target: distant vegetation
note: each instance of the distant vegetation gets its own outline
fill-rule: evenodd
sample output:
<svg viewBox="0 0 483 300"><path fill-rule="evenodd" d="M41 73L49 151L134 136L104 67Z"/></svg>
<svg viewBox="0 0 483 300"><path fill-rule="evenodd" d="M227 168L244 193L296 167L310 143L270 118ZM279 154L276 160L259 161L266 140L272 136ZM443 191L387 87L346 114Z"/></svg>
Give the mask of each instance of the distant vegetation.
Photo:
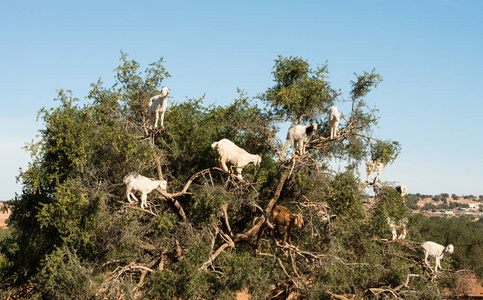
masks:
<svg viewBox="0 0 483 300"><path fill-rule="evenodd" d="M40 131L40 140L29 145L32 161L19 177L23 186L22 193L6 204L11 211L9 230L0 232L0 286L3 298L19 296L35 299L231 299L239 291L244 291L256 299L329 299L350 294L358 298L398 297L408 299L435 299L465 293L463 282L471 274L483 275L483 222L464 219L435 218L409 214L420 195L401 196L394 187L384 183L371 185L362 182L355 167L370 157L391 164L402 149L396 141L374 138L378 111L367 106L366 97L383 79L375 70L356 75L350 85L350 94L342 96L328 81L328 65L313 67L299 57L278 57L273 68L274 85L259 95L257 101L248 99L244 92L226 106L204 105L202 99L190 99L180 102L170 100L163 127L153 129L148 126L147 108L150 97L157 94L168 74L161 59L142 72L138 63L122 53L121 64L116 70L116 85L105 88L101 80L91 86L88 105L80 106L69 92L59 91L56 108L42 108L39 115L46 127ZM226 137L250 153L262 155L261 166L250 165L243 170L243 181L217 167L218 154L210 144ZM277 140L281 125L299 122L303 124L318 123L319 129L307 147L308 155L279 156L284 141ZM168 183L167 191L155 190L148 196L148 209L127 202L123 177L132 171L150 178L165 178ZM281 245L281 237L273 234L269 217L276 204L303 215L304 226L292 230L292 245ZM427 240L455 246L455 253L442 261L443 270L437 274L423 264L420 243ZM327 109L343 100L350 101L351 110L343 112L338 135L335 139L328 139ZM408 238L392 241L387 218L400 222L408 219ZM346 165L342 170L331 170L327 161L335 157ZM364 192L375 191L374 200Z"/></svg>
<svg viewBox="0 0 483 300"><path fill-rule="evenodd" d="M474 222L466 218L426 217L422 215L416 215L411 218L411 240L431 240L445 245L452 243L455 247L455 253L451 256L453 268L458 269L464 268L475 271L481 278L483 274L483 218L476 222Z"/></svg>
<svg viewBox="0 0 483 300"><path fill-rule="evenodd" d="M4 239L9 237L10 235L10 231L8 229L0 228L0 241L3 241Z"/></svg>

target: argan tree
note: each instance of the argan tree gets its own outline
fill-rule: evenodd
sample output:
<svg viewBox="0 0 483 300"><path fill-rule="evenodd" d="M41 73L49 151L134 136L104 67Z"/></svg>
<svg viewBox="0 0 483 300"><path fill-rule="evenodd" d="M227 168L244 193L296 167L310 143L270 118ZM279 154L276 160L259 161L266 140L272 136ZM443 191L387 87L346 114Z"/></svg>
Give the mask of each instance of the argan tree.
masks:
<svg viewBox="0 0 483 300"><path fill-rule="evenodd" d="M418 288L423 293L426 286L425 269L403 255L415 252L410 246L390 243L384 237L389 233L383 217L406 214L404 200L388 186L372 186L376 192L375 203L371 204L356 171L359 163L374 155L388 163L396 158L400 150L398 142L374 138L372 133L377 120L376 112L367 106L364 99L383 79L374 71L355 76L348 100L330 85L327 64L313 70L307 61L297 57L277 57L273 71L275 85L251 101L241 89L237 99L225 106L203 105L203 98L177 102L170 99L164 127L150 128L147 114L148 99L155 95L169 76L160 59L141 73L139 64L122 53L121 64L116 70L116 84L106 89L101 80L94 84L84 105L67 91L58 91L59 107L41 110L39 115L44 124L39 139L27 145L33 161L18 175L24 190L6 205L11 211L11 234L0 242L0 281L4 295L57 299L139 299L224 299L233 297L237 291L244 291L256 298L276 298L293 297L319 299L337 294L362 294L382 286L399 286L382 292L400 295ZM210 144L225 137L249 152L262 155L262 164L256 167L249 165L243 170L244 180L218 167L218 155ZM308 153L281 160L280 126L289 122L301 123L318 122L320 129L307 145ZM132 171L151 178L168 180L168 190L155 189L148 197L148 209L126 202L123 177ZM272 230L271 213L274 205L281 205L304 216L305 226L292 231L294 246L283 246ZM330 140L326 125L328 108L341 101L351 101L351 110L343 112L339 136ZM346 164L341 172L330 169L329 158L337 158ZM408 284L411 275L417 274L419 282Z"/></svg>

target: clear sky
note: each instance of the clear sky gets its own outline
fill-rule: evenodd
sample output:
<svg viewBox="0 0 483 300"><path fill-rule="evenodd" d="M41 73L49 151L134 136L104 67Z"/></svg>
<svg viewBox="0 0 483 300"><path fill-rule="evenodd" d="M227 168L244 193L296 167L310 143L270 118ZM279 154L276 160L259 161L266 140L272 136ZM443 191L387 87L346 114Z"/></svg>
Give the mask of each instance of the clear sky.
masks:
<svg viewBox="0 0 483 300"><path fill-rule="evenodd" d="M0 152L1 179L0 200L9 200L22 190L16 179L20 168L26 169L30 156L21 148L34 138L43 124L36 120L39 108L57 106L60 102L53 102L57 89L72 90L74 97L84 100L92 83L101 78L108 88L114 83L114 70L119 64L121 50L140 63L142 70L163 56L167 70L173 76L162 83L171 88L170 101L181 101L206 95L205 104L227 104L237 97L237 88L242 88L251 98L273 86L271 70L278 55L302 57L314 67L327 62L333 87L341 89L346 99L354 76L374 68L385 80L366 97L369 104L379 109L381 119L374 133L377 138L396 140L402 144L402 152L396 162L385 167L382 179L408 185L409 193L475 195L483 194L483 100L483 0L361 1L284 1L278 0L208 1L100 1L16 1L0 0Z"/></svg>

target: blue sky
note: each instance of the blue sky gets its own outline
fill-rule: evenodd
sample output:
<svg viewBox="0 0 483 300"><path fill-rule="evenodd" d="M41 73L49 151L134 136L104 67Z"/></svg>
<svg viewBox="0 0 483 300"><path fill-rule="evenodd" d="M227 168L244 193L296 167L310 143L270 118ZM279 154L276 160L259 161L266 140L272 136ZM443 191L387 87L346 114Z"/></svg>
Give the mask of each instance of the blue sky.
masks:
<svg viewBox="0 0 483 300"><path fill-rule="evenodd" d="M402 152L397 161L383 171L383 180L406 184L410 193L476 195L483 194L483 161L482 157L483 101L483 2L475 0L448 1L302 1L89 1L12 1L0 0L0 103L1 179L0 200L10 199L22 190L16 179L20 167L25 169L30 158L22 148L25 143L34 139L43 123L36 121L39 108L59 105L54 100L57 89L72 90L74 97L84 100L92 84L101 78L107 88L114 83L114 70L119 64L121 50L140 63L142 70L163 56L170 77L163 84L171 88L170 101L181 101L206 95L205 104L227 104L237 97L237 88L242 88L251 98L273 86L271 70L278 55L303 57L314 67L327 61L332 86L341 90L346 99L355 75L374 69L385 79L367 98L367 102L380 110L380 123L373 133L377 138L397 140L402 144Z"/></svg>

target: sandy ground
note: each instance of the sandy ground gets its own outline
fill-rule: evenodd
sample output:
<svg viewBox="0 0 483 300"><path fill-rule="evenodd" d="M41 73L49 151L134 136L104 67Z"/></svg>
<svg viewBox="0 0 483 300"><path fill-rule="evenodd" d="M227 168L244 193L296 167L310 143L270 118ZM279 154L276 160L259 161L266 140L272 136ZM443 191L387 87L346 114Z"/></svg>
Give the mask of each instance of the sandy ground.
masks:
<svg viewBox="0 0 483 300"><path fill-rule="evenodd" d="M0 227L3 228L7 228L7 226L5 222L8 218L10 214L10 212L0 212ZM0 203L0 207L4 205Z"/></svg>
<svg viewBox="0 0 483 300"><path fill-rule="evenodd" d="M475 276L471 276L473 277L469 278L469 289L468 294L474 297L478 296L479 297L483 297L483 286L478 280Z"/></svg>

